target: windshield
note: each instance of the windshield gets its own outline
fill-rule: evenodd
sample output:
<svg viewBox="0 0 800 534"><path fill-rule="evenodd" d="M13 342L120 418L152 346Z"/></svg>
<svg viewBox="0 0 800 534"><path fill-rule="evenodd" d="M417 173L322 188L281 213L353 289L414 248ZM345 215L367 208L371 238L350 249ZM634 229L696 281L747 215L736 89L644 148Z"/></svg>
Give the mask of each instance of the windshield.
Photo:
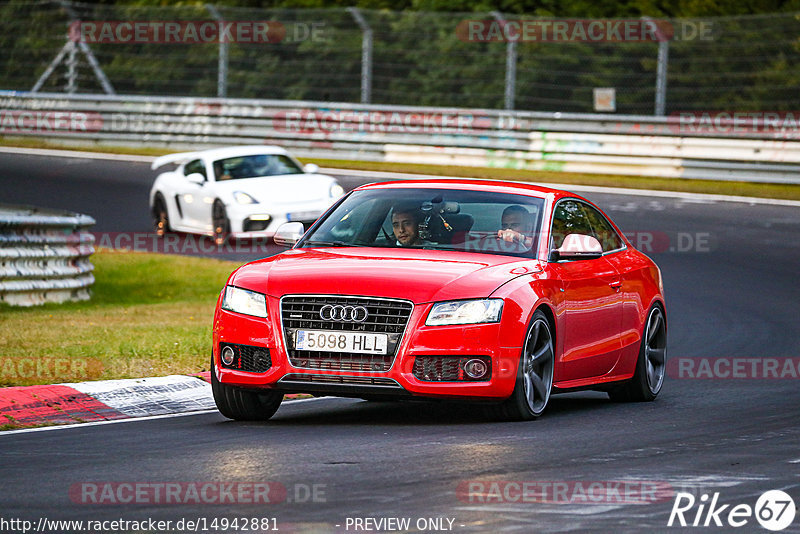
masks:
<svg viewBox="0 0 800 534"><path fill-rule="evenodd" d="M413 189L399 188L355 191L322 221L315 230L298 243L298 247L333 246L350 246L429 249L474 252L533 257L536 251L544 199L519 195L478 191L439 189Z"/></svg>
<svg viewBox="0 0 800 534"><path fill-rule="evenodd" d="M213 164L215 176L217 181L292 174L301 174L305 172L291 158L285 155L266 155L260 154L227 158L215 161Z"/></svg>

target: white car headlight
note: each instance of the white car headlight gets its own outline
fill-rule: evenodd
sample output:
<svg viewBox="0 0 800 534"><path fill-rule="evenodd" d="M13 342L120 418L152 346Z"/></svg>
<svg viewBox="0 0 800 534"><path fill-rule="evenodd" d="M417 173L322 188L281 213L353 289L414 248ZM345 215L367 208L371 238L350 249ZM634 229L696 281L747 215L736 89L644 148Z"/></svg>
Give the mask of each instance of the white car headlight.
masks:
<svg viewBox="0 0 800 534"><path fill-rule="evenodd" d="M242 204L258 204L258 201L248 194L240 191L236 191L232 194L237 203Z"/></svg>
<svg viewBox="0 0 800 534"><path fill-rule="evenodd" d="M330 187L329 193L331 198L337 198L341 197L344 193L344 189L341 185L337 183L333 183Z"/></svg>
<svg viewBox="0 0 800 534"><path fill-rule="evenodd" d="M267 317L266 299L265 295L260 293L243 289L228 285L230 286L226 286L221 307L226 310L248 315L265 318Z"/></svg>
<svg viewBox="0 0 800 534"><path fill-rule="evenodd" d="M452 301L435 303L426 320L426 325L431 326L485 323L499 322L503 307L503 299L484 299L480 300Z"/></svg>

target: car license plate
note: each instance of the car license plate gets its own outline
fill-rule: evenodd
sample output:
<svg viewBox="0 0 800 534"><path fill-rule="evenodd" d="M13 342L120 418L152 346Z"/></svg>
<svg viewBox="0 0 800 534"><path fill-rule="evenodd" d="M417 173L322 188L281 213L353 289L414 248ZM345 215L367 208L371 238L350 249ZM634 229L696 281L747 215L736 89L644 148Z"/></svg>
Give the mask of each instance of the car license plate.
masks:
<svg viewBox="0 0 800 534"><path fill-rule="evenodd" d="M312 330L298 330L296 334L295 343L295 350L320 351L384 355L388 352L387 347L388 335L379 333L345 332L317 331Z"/></svg>

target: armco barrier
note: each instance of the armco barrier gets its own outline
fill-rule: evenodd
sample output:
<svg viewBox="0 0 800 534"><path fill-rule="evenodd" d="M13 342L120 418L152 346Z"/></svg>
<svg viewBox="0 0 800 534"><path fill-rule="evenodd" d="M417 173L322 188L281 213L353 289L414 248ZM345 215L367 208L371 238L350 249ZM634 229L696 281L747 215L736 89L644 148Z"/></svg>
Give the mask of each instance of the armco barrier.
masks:
<svg viewBox="0 0 800 534"><path fill-rule="evenodd" d="M698 179L733 180L800 184L800 124L787 129L739 128L736 120L718 120L704 129L682 123L679 116L662 117L385 106L339 103L233 99L45 94L0 92L0 135L45 137L65 142L87 140L109 145L169 146L179 149L238 144L277 144L288 148L301 157L398 162Z"/></svg>
<svg viewBox="0 0 800 534"><path fill-rule="evenodd" d="M27 306L49 302L59 302L89 299L89 287L95 282L92 273L94 268L89 259L94 250L93 246L94 238L86 229L95 223L93 217L65 212L25 207L0 205L0 301L13 305Z"/></svg>

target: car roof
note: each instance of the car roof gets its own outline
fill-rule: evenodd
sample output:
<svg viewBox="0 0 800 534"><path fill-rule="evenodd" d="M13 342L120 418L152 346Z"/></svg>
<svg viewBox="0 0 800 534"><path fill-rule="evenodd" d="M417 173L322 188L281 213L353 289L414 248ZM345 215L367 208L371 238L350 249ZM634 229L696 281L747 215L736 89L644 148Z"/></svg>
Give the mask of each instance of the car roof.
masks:
<svg viewBox="0 0 800 534"><path fill-rule="evenodd" d="M497 180L450 178L437 178L428 180L400 180L369 184L356 188L356 190L377 189L398 189L415 188L456 189L516 194L541 198L552 196L556 199L566 197L584 199L579 195L566 191L547 187L525 182L520 182Z"/></svg>
<svg viewBox="0 0 800 534"><path fill-rule="evenodd" d="M191 152L174 153L159 157L154 160L151 165L151 169L156 169L164 165L171 164L183 164L197 159L204 158L214 161L231 157L235 157L249 155L290 155L287 151L281 147L270 145L247 145L245 146L236 146L217 148Z"/></svg>
<svg viewBox="0 0 800 534"><path fill-rule="evenodd" d="M196 152L197 157L202 157L214 160L247 155L284 155L288 154L286 150L279 146L265 145L249 145L247 146L238 146L210 149Z"/></svg>

